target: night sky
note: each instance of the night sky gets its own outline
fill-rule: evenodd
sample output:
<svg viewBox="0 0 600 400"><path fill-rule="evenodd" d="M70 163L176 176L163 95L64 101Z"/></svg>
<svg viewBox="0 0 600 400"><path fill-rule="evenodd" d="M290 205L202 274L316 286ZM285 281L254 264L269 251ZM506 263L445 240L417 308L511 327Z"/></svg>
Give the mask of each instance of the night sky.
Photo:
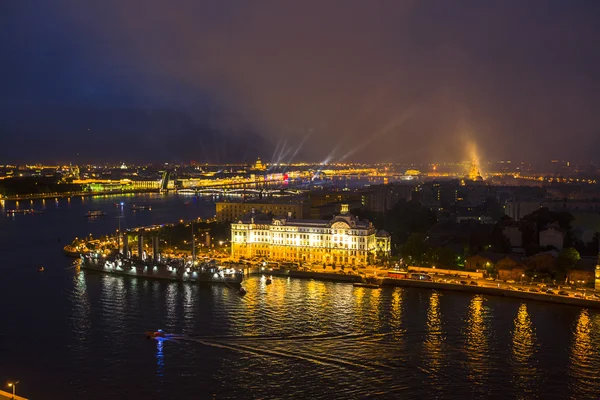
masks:
<svg viewBox="0 0 600 400"><path fill-rule="evenodd" d="M471 142L484 159L542 162L554 158L597 162L600 135L600 0L381 1L369 0L238 1L76 0L4 1L0 3L0 132L2 139L0 162L71 161L249 161L259 155L271 160L437 162L466 160Z"/></svg>

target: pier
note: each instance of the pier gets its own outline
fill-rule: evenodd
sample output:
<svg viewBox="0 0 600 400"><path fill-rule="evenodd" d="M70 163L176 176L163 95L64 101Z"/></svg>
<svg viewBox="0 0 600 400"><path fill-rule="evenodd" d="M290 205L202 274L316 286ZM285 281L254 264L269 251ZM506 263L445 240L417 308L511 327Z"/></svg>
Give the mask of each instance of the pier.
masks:
<svg viewBox="0 0 600 400"><path fill-rule="evenodd" d="M14 395L13 397L13 394L5 391L0 390L0 400L30 400L26 398L18 395Z"/></svg>

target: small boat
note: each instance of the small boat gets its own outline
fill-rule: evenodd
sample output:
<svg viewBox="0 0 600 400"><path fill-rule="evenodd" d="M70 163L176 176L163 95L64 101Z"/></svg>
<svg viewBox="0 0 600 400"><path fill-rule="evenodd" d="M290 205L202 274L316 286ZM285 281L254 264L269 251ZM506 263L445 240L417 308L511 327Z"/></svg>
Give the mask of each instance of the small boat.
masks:
<svg viewBox="0 0 600 400"><path fill-rule="evenodd" d="M149 211L151 210L151 206L147 205L133 205L131 208L132 211Z"/></svg>
<svg viewBox="0 0 600 400"><path fill-rule="evenodd" d="M246 294L248 292L242 287L241 286L238 292L239 295L242 296Z"/></svg>
<svg viewBox="0 0 600 400"><path fill-rule="evenodd" d="M271 278L267 278L265 282L267 286L268 285L272 283L272 279Z"/></svg>
<svg viewBox="0 0 600 400"><path fill-rule="evenodd" d="M45 269L43 266L38 268L38 272L44 272L45 270Z"/></svg>
<svg viewBox="0 0 600 400"><path fill-rule="evenodd" d="M84 216L88 218L93 218L107 215L107 213L100 210L91 210Z"/></svg>
<svg viewBox="0 0 600 400"><path fill-rule="evenodd" d="M6 210L6 214L12 215L19 214L24 214L33 213L36 211L32 209L8 209L10 210Z"/></svg>
<svg viewBox="0 0 600 400"><path fill-rule="evenodd" d="M380 287L381 286L377 284L365 283L356 282L352 284L355 287L362 287L366 288L379 289Z"/></svg>
<svg viewBox="0 0 600 400"><path fill-rule="evenodd" d="M164 338L166 337L166 333L164 333L162 329L152 332L154 331L151 331L145 332L145 334L149 340L153 338L155 339L160 338Z"/></svg>

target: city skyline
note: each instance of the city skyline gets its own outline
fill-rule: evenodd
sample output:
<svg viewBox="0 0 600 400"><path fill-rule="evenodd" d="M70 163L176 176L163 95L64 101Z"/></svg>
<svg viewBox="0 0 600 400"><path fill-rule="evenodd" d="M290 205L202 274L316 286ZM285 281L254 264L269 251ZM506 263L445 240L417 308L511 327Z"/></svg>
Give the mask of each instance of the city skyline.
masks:
<svg viewBox="0 0 600 400"><path fill-rule="evenodd" d="M158 1L145 2L143 14L136 2L39 2L37 8L11 2L0 23L6 60L0 68L7 81L0 99L0 125L5 145L0 158L9 162L68 160L155 162L167 159L218 163L248 160L259 154L263 159L376 162L449 162L467 158L469 143L476 142L483 159L523 159L538 162L547 159L595 159L599 121L593 106L598 103L600 58L595 50L600 6L591 0L567 4L560 1L466 3L460 6L439 1L382 3L376 6L360 2L283 4L232 2L229 6L183 0L174 4L166 14Z"/></svg>

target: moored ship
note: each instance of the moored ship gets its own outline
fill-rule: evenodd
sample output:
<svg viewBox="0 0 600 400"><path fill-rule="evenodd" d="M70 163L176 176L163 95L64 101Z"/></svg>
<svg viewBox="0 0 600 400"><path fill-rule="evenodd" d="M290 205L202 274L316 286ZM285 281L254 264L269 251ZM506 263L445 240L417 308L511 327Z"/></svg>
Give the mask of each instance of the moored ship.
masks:
<svg viewBox="0 0 600 400"><path fill-rule="evenodd" d="M107 214L107 213L100 210L90 210L86 215L85 213L85 217L90 218L94 218L104 216L108 215Z"/></svg>
<svg viewBox="0 0 600 400"><path fill-rule="evenodd" d="M79 258L81 253L81 251L74 246L72 245L68 245L63 248L64 254L68 256L68 257Z"/></svg>
<svg viewBox="0 0 600 400"><path fill-rule="evenodd" d="M202 263L197 265L192 262L185 262L181 259L156 262L149 260L143 260L126 258L119 254L111 257L103 257L95 253L81 254L81 267L87 269L108 273L128 276L198 283L240 285L243 279L243 272L232 269L223 268L209 263Z"/></svg>
<svg viewBox="0 0 600 400"><path fill-rule="evenodd" d="M7 215L24 214L28 214L41 213L41 211L39 211L32 209L10 209L5 211Z"/></svg>
<svg viewBox="0 0 600 400"><path fill-rule="evenodd" d="M151 206L149 205L133 205L131 208L132 211L149 211L151 210Z"/></svg>

